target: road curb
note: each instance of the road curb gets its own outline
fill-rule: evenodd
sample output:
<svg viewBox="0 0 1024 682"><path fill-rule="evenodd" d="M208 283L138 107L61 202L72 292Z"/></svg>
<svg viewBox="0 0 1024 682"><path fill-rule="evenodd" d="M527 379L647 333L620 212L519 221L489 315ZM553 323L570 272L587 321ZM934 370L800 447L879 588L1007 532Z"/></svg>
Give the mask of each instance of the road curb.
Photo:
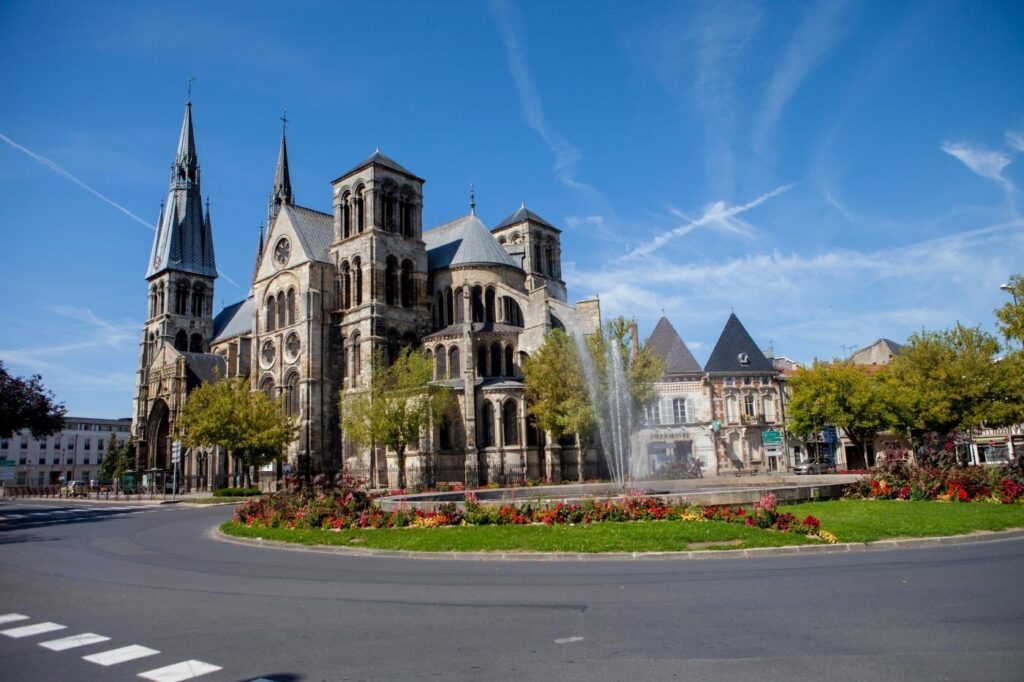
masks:
<svg viewBox="0 0 1024 682"><path fill-rule="evenodd" d="M280 541L237 537L225 534L216 526L210 529L209 536L218 541L252 547L336 554L361 557L432 560L493 561L505 562L510 561L601 561L702 560L843 554L981 543L1014 539L1024 537L1024 529L1013 529L1002 531L977 531L961 535L883 540L866 543L842 543L827 545L805 545L727 550L711 550L667 552L560 553L556 552L419 552L404 550L385 550L323 545L305 545Z"/></svg>

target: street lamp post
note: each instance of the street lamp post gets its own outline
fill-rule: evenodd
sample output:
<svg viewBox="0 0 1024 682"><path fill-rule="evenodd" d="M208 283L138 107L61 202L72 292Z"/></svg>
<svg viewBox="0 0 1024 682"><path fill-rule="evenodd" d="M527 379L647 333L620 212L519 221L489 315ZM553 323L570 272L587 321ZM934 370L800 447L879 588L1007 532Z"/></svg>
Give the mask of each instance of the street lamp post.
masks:
<svg viewBox="0 0 1024 682"><path fill-rule="evenodd" d="M1003 283L999 288L1004 291L1008 292L1012 296L1015 308L1020 305L1015 291L1013 287L1007 283ZM1024 339L1021 339L1022 348L1024 348Z"/></svg>

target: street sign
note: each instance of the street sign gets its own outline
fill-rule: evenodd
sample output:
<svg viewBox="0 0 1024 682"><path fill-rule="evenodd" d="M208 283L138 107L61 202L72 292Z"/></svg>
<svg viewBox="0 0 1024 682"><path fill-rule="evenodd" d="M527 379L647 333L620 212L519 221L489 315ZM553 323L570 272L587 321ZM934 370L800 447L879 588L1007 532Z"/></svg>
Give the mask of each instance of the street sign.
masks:
<svg viewBox="0 0 1024 682"><path fill-rule="evenodd" d="M172 444L172 464L179 464L181 460L182 443L178 440L174 440Z"/></svg>
<svg viewBox="0 0 1024 682"><path fill-rule="evenodd" d="M17 466L14 460L5 459L0 461L0 468L13 468Z"/></svg>
<svg viewBox="0 0 1024 682"><path fill-rule="evenodd" d="M781 436L781 431L774 429L763 431L762 436L763 445L780 445L782 441Z"/></svg>
<svg viewBox="0 0 1024 682"><path fill-rule="evenodd" d="M838 436L837 432L836 427L832 426L825 426L823 430L823 440L825 443L832 444L838 442Z"/></svg>

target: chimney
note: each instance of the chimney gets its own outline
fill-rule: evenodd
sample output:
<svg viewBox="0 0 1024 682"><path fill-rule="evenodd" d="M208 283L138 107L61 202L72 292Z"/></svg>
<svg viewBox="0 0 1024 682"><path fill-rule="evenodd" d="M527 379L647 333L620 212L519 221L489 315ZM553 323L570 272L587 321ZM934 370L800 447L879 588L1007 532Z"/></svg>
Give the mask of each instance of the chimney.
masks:
<svg viewBox="0 0 1024 682"><path fill-rule="evenodd" d="M630 321L631 343L632 357L636 358L639 353L639 349L638 330L636 320Z"/></svg>

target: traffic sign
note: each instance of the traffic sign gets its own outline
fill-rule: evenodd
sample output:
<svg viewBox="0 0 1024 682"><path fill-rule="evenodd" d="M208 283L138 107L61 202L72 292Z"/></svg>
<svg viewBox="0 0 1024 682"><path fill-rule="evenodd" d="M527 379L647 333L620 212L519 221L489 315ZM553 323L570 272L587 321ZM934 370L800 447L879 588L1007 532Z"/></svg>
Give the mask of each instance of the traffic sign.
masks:
<svg viewBox="0 0 1024 682"><path fill-rule="evenodd" d="M180 440L175 440L172 444L172 464L180 464L181 458L182 444Z"/></svg>
<svg viewBox="0 0 1024 682"><path fill-rule="evenodd" d="M762 436L763 445L780 445L782 441L781 436L781 431L774 429L763 431Z"/></svg>

